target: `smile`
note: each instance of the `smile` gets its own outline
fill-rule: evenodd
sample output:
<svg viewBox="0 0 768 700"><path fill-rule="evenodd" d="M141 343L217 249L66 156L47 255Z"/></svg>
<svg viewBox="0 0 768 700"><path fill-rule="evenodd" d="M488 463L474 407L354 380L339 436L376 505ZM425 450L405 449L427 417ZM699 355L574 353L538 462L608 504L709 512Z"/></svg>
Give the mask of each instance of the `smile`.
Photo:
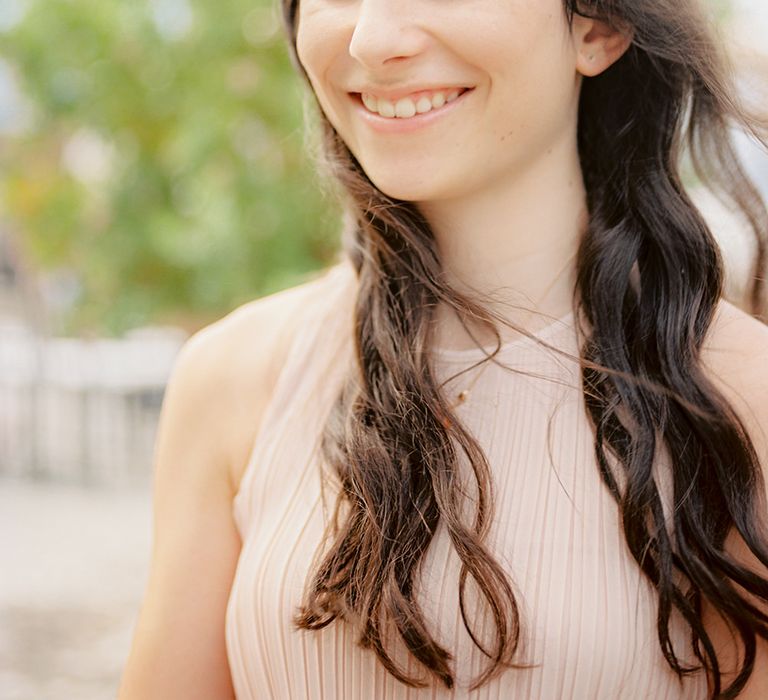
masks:
<svg viewBox="0 0 768 700"><path fill-rule="evenodd" d="M357 114L375 130L384 133L405 133L428 126L460 108L475 88L463 88L445 92L435 91L429 95L423 95L417 100L404 98L394 103L387 100L379 100L370 94L348 93L355 104Z"/></svg>

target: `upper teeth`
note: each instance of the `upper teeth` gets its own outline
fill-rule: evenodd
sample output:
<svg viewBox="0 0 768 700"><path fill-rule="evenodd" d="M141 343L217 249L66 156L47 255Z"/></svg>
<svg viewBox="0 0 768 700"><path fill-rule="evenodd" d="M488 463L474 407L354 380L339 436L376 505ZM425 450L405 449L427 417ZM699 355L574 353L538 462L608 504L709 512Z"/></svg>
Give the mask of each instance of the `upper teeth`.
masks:
<svg viewBox="0 0 768 700"><path fill-rule="evenodd" d="M388 118L407 118L412 117L416 114L426 113L456 99L461 92L461 89L452 89L448 92L434 91L428 94L424 94L416 100L410 97L405 97L393 102L387 99L377 97L369 93L362 93L362 101L368 110Z"/></svg>

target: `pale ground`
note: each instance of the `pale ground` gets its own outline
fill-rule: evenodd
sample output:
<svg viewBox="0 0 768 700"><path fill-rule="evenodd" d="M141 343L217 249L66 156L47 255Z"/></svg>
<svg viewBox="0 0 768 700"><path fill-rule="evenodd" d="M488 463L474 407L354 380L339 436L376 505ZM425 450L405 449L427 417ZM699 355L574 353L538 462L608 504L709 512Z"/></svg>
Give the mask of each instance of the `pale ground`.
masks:
<svg viewBox="0 0 768 700"><path fill-rule="evenodd" d="M107 700L115 697L147 577L151 540L151 493L149 485L124 492L0 479L0 700Z"/></svg>

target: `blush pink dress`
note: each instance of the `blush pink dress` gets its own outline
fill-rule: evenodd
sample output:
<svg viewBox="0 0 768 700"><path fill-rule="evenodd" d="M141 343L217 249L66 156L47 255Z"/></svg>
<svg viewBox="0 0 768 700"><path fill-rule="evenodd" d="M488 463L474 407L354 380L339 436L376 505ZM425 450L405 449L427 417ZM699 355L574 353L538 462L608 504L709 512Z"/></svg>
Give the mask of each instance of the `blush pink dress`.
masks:
<svg viewBox="0 0 768 700"><path fill-rule="evenodd" d="M494 700L705 700L708 691L703 670L680 681L663 658L656 632L657 596L630 554L621 531L617 505L599 476L592 432L583 405L578 365L522 335L506 343L497 359L520 373L488 363L457 413L482 446L493 471L496 506L487 545L509 573L522 615L521 661L537 665L530 669L508 669L477 691L468 691L469 682L486 668L487 659L470 638L460 617L458 591L459 560L441 523L427 553L417 586L418 597L435 637L452 652L456 686L450 691L423 673L416 661L396 646L392 653L413 674L430 682L429 688L410 688L388 673L373 652L357 646L352 628L338 621L315 633L293 628L290 618L301 596L307 570L319 545L332 503L321 491L321 466L317 449L321 426L353 357L351 316L356 280L348 261L326 271L295 335L232 507L243 545L227 607L225 640L234 687L239 700L420 700L450 698ZM437 348L432 355L437 376L444 380L484 356L481 349L451 350ZM571 313L537 332L539 338L574 355L579 353L574 320ZM677 655L684 663L694 665L686 624L674 609L669 628ZM492 630L491 619L470 580L467 591L471 619L482 636ZM476 368L447 385L456 394L475 378ZM663 494L669 491L668 475L661 465L655 471Z"/></svg>

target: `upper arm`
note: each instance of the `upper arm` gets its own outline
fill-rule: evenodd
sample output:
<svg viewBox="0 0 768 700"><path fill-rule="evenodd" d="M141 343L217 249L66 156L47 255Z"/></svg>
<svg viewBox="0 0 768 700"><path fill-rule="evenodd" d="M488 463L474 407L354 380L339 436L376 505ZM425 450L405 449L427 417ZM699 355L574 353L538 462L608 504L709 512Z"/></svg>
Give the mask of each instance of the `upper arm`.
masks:
<svg viewBox="0 0 768 700"><path fill-rule="evenodd" d="M234 696L226 652L225 619L227 604L242 544L232 513L232 499L238 487L258 425L271 396L295 321L318 290L316 280L243 305L222 319L195 334L185 344L177 358L163 401L154 454L154 537L149 579L120 689L119 700L225 699Z"/></svg>
<svg viewBox="0 0 768 700"><path fill-rule="evenodd" d="M728 303L722 303L701 357L710 377L740 417L754 445L761 467L764 480L768 484L768 327ZM703 598L703 623L716 649L723 673L721 680L723 689L732 682L743 661L743 650L739 635L732 625L726 623L709 603ZM746 700L763 700L768 697L768 642L757 635L757 654L753 673L738 699ZM734 528L725 541L725 550L743 566L768 579L768 570L754 555ZM755 606L768 614L768 606L734 583L741 596L745 597ZM768 525L768 513L765 509L768 496L767 492L763 501L764 525ZM708 679L711 694L712 681Z"/></svg>
<svg viewBox="0 0 768 700"><path fill-rule="evenodd" d="M120 700L233 697L225 649L224 618L228 596L240 548L239 536L231 515L230 487L227 477L223 419L226 408L224 380L216 338L204 330L187 341L177 358L163 401L154 455L154 538L149 580L119 694Z"/></svg>

